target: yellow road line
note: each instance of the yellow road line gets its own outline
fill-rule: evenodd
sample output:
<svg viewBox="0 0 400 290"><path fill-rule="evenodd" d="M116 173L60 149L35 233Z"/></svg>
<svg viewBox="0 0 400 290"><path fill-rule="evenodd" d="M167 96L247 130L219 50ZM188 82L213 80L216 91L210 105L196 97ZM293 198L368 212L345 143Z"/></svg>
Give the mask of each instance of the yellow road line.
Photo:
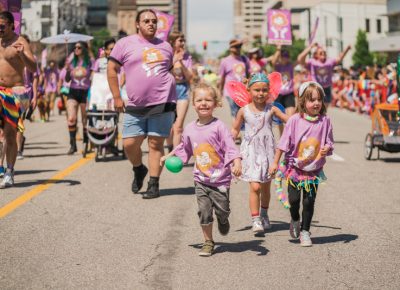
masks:
<svg viewBox="0 0 400 290"><path fill-rule="evenodd" d="M6 216L33 198L49 188L56 183L62 180L67 176L94 158L95 154L87 154L86 158L82 158L67 168L61 171L43 183L35 187L4 206L0 210L0 219Z"/></svg>

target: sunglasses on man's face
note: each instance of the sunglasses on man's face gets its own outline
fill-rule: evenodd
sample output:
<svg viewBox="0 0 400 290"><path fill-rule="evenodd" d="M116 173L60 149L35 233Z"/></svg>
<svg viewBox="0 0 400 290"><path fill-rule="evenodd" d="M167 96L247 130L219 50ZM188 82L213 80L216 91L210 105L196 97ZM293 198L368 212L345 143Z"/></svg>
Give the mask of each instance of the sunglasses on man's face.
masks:
<svg viewBox="0 0 400 290"><path fill-rule="evenodd" d="M146 19L141 21L144 22L142 23L149 24L151 22L153 24L157 24L157 19Z"/></svg>
<svg viewBox="0 0 400 290"><path fill-rule="evenodd" d="M4 29L8 26L5 24L0 24L0 30L6 30Z"/></svg>

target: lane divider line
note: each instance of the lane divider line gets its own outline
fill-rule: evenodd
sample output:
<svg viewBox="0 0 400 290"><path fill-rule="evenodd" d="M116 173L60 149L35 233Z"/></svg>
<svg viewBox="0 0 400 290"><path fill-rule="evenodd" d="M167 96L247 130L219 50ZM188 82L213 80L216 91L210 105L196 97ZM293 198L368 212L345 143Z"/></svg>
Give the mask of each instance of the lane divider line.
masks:
<svg viewBox="0 0 400 290"><path fill-rule="evenodd" d="M40 184L36 186L32 189L7 204L0 209L0 219L6 216L33 198L49 188L58 182L62 180L67 176L87 163L95 157L95 153L91 153L86 156L86 158L82 158L77 161L65 169L61 171L49 179Z"/></svg>

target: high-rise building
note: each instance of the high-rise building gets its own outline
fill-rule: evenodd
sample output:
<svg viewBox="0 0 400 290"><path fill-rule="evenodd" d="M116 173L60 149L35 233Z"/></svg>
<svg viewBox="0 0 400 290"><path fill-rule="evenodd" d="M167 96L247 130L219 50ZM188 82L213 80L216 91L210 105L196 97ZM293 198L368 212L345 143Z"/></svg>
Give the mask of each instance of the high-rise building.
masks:
<svg viewBox="0 0 400 290"><path fill-rule="evenodd" d="M65 29L69 30L73 30L86 28L87 12L89 1L87 0L58 0L59 5L58 30L59 32L63 32ZM54 2L56 1L51 1Z"/></svg>
<svg viewBox="0 0 400 290"><path fill-rule="evenodd" d="M137 6L135 0L109 0L109 12L107 16L107 26L112 36L120 35L121 36L125 34L132 34L136 33L136 27L135 23L137 12Z"/></svg>
<svg viewBox="0 0 400 290"><path fill-rule="evenodd" d="M107 27L107 17L109 6L109 0L90 0L88 1L87 14L87 19L86 23L90 31L96 30Z"/></svg>

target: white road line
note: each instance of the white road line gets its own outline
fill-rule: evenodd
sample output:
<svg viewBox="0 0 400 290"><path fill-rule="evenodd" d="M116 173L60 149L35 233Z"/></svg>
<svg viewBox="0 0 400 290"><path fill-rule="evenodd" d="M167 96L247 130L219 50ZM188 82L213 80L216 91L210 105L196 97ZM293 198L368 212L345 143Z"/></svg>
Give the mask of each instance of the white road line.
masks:
<svg viewBox="0 0 400 290"><path fill-rule="evenodd" d="M340 156L335 153L334 153L330 156L329 156L332 160L340 162L344 162L345 160L344 158Z"/></svg>

